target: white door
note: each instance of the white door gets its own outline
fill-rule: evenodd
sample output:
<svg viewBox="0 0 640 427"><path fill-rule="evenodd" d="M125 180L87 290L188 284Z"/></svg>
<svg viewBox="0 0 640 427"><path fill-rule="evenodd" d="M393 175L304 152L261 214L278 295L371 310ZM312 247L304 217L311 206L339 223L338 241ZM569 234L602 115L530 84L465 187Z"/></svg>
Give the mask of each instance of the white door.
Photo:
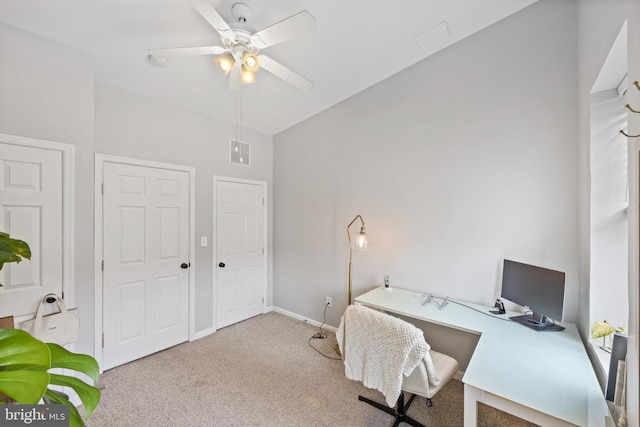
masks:
<svg viewBox="0 0 640 427"><path fill-rule="evenodd" d="M103 258L103 368L108 369L186 341L188 337L189 257L189 176L187 172L115 163L105 162L103 168Z"/></svg>
<svg viewBox="0 0 640 427"><path fill-rule="evenodd" d="M266 285L265 260L264 246L265 242L264 185L225 181L216 181L216 296L217 328L221 328L264 312L264 300Z"/></svg>
<svg viewBox="0 0 640 427"><path fill-rule="evenodd" d="M49 149L0 143L0 230L9 233L12 238L25 241L31 249L32 258L17 264L13 263L5 264L0 273L0 281L4 286L0 292L0 317L11 315L15 318L34 313L41 298L50 292L62 296L63 286L63 152Z"/></svg>

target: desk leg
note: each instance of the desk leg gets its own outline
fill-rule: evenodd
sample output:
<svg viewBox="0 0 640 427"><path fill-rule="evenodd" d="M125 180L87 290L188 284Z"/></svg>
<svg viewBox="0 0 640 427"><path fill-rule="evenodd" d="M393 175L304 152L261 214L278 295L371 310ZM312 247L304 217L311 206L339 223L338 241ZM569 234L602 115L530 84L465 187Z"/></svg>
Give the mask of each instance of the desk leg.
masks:
<svg viewBox="0 0 640 427"><path fill-rule="evenodd" d="M466 384L464 386L464 427L477 427L477 403L481 397L481 390Z"/></svg>

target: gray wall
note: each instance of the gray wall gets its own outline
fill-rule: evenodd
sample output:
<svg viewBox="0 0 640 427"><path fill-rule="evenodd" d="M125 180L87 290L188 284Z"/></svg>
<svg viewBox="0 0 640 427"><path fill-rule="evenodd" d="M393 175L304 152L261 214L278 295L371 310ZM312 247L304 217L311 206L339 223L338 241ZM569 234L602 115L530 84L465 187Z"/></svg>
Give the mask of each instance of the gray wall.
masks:
<svg viewBox="0 0 640 427"><path fill-rule="evenodd" d="M578 208L577 9L574 1L541 1L274 137L275 220L274 305L314 319L321 319L325 295L334 297L334 308L328 310L327 322L336 326L346 303L348 250L345 228L355 214L362 214L373 242L369 253L354 257L354 296L382 283L383 275L389 274L392 285L489 304L499 295L501 259L510 258L567 272L566 320L578 320Z"/></svg>

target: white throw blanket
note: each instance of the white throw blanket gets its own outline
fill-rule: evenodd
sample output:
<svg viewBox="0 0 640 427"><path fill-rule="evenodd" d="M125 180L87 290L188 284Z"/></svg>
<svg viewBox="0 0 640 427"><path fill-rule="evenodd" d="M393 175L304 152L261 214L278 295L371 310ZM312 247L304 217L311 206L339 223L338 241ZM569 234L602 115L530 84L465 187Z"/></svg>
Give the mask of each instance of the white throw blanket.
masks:
<svg viewBox="0 0 640 427"><path fill-rule="evenodd" d="M375 389L381 392L389 406L394 406L400 394L404 376L408 376L420 362L424 359L430 383L435 386L439 383L429 351L430 347L425 340L422 331L408 322L363 306L352 305L347 307L336 332L336 336L344 361L346 378L361 381L366 387Z"/></svg>

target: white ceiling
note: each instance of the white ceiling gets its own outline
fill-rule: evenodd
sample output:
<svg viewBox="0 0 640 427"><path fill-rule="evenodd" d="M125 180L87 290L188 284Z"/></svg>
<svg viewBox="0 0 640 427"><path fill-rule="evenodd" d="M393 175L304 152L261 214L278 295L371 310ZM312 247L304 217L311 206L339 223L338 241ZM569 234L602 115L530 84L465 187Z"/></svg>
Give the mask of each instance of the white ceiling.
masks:
<svg viewBox="0 0 640 427"><path fill-rule="evenodd" d="M265 49L264 53L312 81L315 85L307 92L302 92L263 70L257 71L255 84L242 86L242 125L269 134L275 134L367 88L444 48L532 4L537 0L399 0L393 2L377 0L209 0L229 23L231 6L240 1L251 7L250 25L258 31L305 9L316 18L317 31ZM219 34L184 0L0 0L0 21L93 55L97 82L149 97L156 100L234 123L236 119L236 94L228 89L228 76L224 76L215 68L214 56L183 57L171 58L165 68L152 67L146 60L147 49L221 44Z"/></svg>

